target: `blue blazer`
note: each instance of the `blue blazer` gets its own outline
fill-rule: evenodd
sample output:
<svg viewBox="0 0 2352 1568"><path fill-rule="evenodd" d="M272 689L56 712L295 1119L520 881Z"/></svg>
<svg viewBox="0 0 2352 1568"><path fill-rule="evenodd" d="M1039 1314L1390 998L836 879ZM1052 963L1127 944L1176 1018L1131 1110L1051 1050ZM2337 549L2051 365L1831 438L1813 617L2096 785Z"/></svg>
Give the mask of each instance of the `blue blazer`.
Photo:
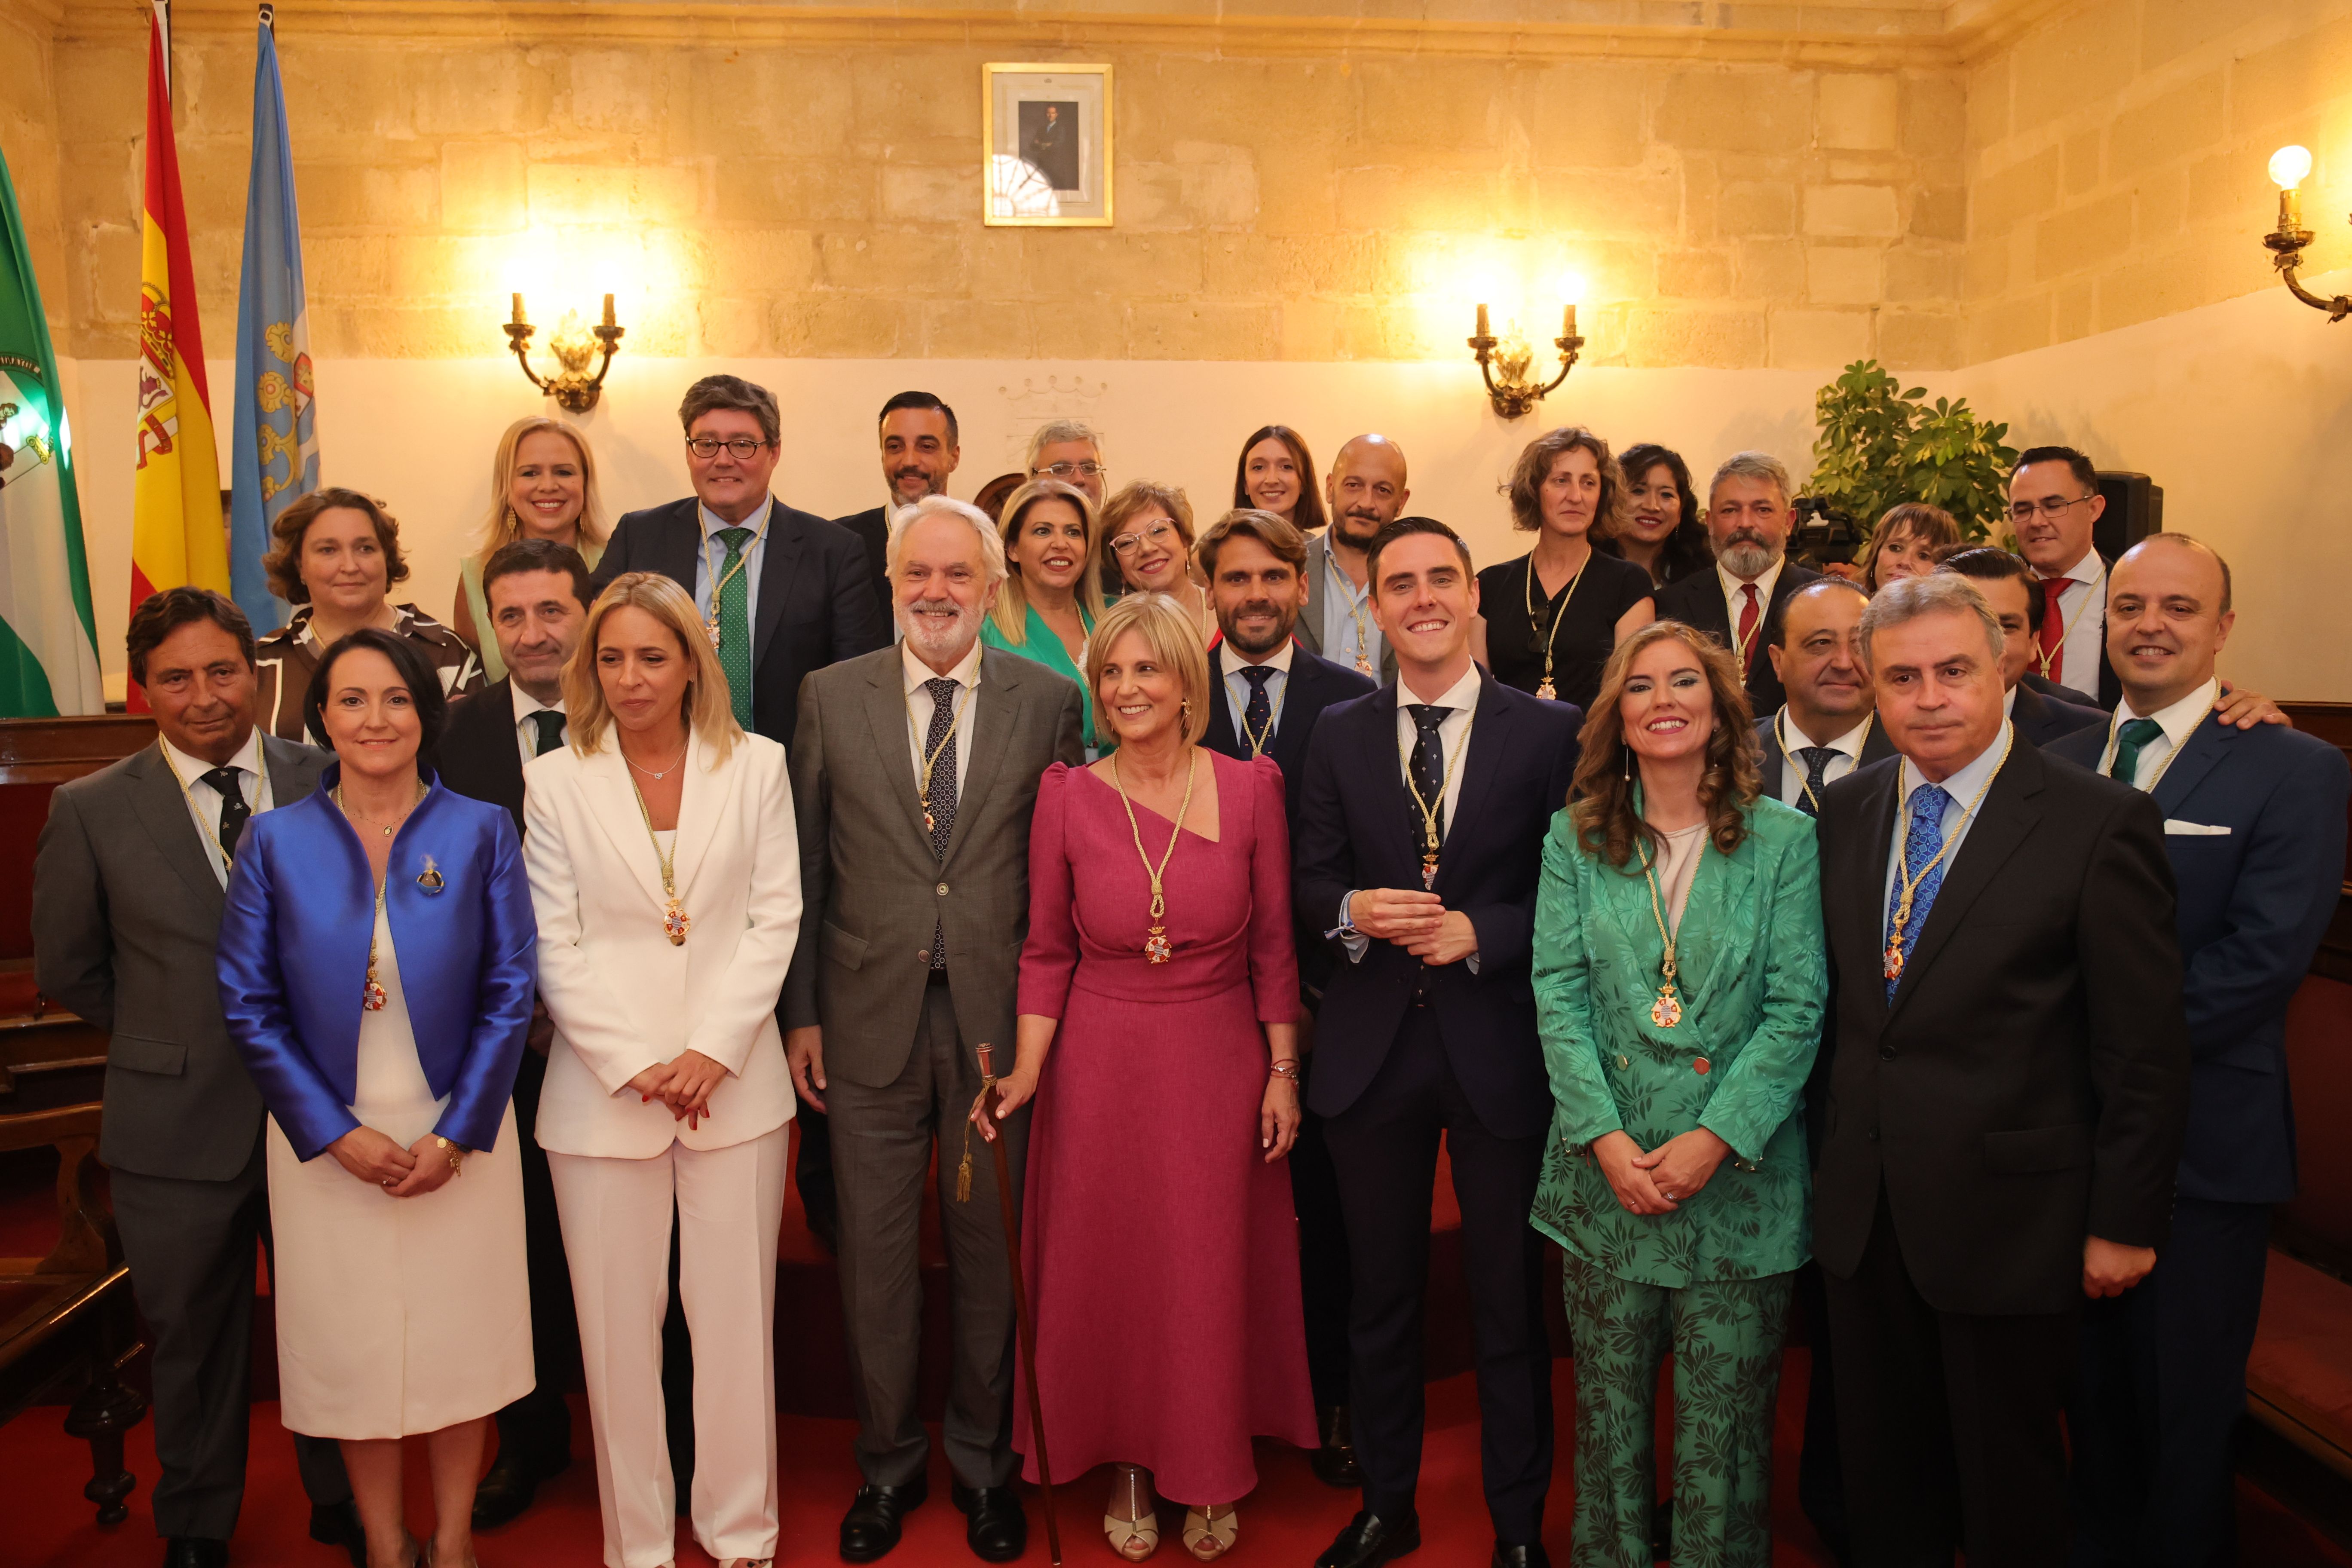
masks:
<svg viewBox="0 0 2352 1568"><path fill-rule="evenodd" d="M374 906L373 880L359 837L330 795L341 774L335 763L308 798L252 818L234 866L219 934L218 981L226 1025L268 1108L304 1162L360 1124L353 1115L361 1004ZM536 984L536 922L518 837L508 812L443 788L425 770L429 789L392 842L384 899L421 1064L433 1095L450 1100L434 1131L471 1150L492 1148L511 1091L530 1018ZM436 893L421 883L429 862L443 884Z"/></svg>
<svg viewBox="0 0 2352 1568"><path fill-rule="evenodd" d="M1478 968L1461 962L1432 972L1434 1008L1449 1062L1479 1121L1497 1137L1535 1137L1548 1131L1553 1110L1530 975L1536 902L1545 838L1554 815L1566 805L1583 715L1574 705L1538 700L1485 677L1434 887L1447 909L1465 912L1478 937ZM1403 781L1397 735L1398 686L1325 709L1309 741L1293 854L1297 918L1317 931L1330 930L1346 893L1365 889L1420 889L1417 816ZM1335 950L1318 1019L1308 1107L1327 1118L1343 1113L1373 1081L1404 1019L1423 964L1391 942L1372 941L1360 963Z"/></svg>
<svg viewBox="0 0 2352 1568"><path fill-rule="evenodd" d="M2180 1194L2211 1201L2268 1204L2295 1195L2295 1145L2284 1038L2286 1014L2337 903L2343 880L2352 768L2337 748L2281 725L2239 731L2209 713L2158 780L2153 794L2165 819L2165 844L2178 886L2178 925L2191 1056L2189 1126L2178 1178ZM2095 769L2105 746L2109 728L2101 725L2048 743L2047 752Z"/></svg>

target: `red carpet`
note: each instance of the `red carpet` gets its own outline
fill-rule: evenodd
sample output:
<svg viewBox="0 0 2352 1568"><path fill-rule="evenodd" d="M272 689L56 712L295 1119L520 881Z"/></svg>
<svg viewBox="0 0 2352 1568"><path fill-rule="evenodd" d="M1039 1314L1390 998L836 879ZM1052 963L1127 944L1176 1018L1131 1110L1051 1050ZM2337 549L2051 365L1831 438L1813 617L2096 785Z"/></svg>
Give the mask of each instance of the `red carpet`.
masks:
<svg viewBox="0 0 2352 1568"><path fill-rule="evenodd" d="M129 1464L140 1480L125 1524L101 1531L79 1489L88 1476L88 1447L63 1436L56 1407L35 1409L0 1430L1 1562L7 1568L151 1568L160 1556L147 1504L156 1472L148 1422L131 1435ZM1466 1374L1433 1384L1421 1500L1426 1545L1410 1561L1432 1568L1484 1568L1492 1545L1480 1497L1474 1389ZM856 1485L849 1422L788 1415L782 1419L783 1564L837 1564L834 1531ZM1318 1484L1300 1451L1262 1443L1259 1491L1244 1504L1236 1562L1305 1568L1352 1511L1356 1499ZM233 1560L274 1568L338 1568L344 1558L307 1540L307 1510L275 1404L255 1405L252 1470ZM584 1408L574 1427L580 1461L543 1490L533 1512L478 1543L483 1568L594 1568L603 1557ZM2258 1491L2241 1483L2243 1563L2272 1568L2347 1568L2349 1558ZM1794 1502L1794 1460L1804 1382L1804 1352L1791 1352L1782 1385L1776 1499L1777 1565L1826 1563ZM887 1561L895 1565L971 1565L958 1516L946 1500L948 1475L935 1450L931 1500L910 1519L904 1544ZM1058 1489L1066 1563L1116 1563L1097 1528L1108 1471ZM1561 1361L1556 1376L1563 1430L1546 1536L1555 1563L1569 1568L1572 1496L1569 1424L1573 1391L1571 1364ZM1163 1545L1155 1563L1189 1563L1179 1540L1180 1513L1162 1513ZM412 1521L426 1518L421 1453L411 1461ZM709 1562L681 1528L677 1568L708 1568ZM1041 1518L1033 1493L1031 1564L1046 1563Z"/></svg>

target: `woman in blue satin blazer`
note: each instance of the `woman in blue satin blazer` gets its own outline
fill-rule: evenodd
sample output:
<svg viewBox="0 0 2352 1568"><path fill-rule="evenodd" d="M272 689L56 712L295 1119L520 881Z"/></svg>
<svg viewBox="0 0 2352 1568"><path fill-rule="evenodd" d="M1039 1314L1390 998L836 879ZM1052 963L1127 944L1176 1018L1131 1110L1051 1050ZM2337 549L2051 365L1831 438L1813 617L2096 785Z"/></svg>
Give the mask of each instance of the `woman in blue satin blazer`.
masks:
<svg viewBox="0 0 2352 1568"><path fill-rule="evenodd" d="M402 1517L401 1438L425 1434L436 1505L432 1560L471 1563L470 1508L490 1415L533 1387L519 1144L510 1098L536 991L536 918L509 814L440 787L426 763L447 711L437 677L412 644L387 632L362 628L325 650L305 700L310 730L338 754L313 795L253 818L236 851L219 939L218 978L228 1029L265 1100L283 1422L293 1431L341 1440L372 1561L410 1563L422 1552Z"/></svg>

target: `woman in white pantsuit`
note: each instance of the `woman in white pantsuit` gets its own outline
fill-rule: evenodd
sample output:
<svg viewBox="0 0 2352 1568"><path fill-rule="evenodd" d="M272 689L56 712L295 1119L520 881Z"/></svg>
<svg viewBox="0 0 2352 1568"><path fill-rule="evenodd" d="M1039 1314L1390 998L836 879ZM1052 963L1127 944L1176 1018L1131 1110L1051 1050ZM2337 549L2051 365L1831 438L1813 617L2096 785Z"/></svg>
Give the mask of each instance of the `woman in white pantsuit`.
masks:
<svg viewBox="0 0 2352 1568"><path fill-rule="evenodd" d="M541 936L540 992L555 1026L536 1135L550 1157L583 1341L609 1568L664 1568L674 1560L676 1499L666 1447L660 1346L673 1201L680 1222L680 1293L694 1346L696 1454L689 1512L696 1540L724 1564L763 1564L779 1539L772 1319L776 1255L794 1100L774 1014L803 910L794 820L783 748L734 722L725 677L690 598L668 578L635 572L614 580L593 607L565 680L570 742L526 768L526 858Z"/></svg>

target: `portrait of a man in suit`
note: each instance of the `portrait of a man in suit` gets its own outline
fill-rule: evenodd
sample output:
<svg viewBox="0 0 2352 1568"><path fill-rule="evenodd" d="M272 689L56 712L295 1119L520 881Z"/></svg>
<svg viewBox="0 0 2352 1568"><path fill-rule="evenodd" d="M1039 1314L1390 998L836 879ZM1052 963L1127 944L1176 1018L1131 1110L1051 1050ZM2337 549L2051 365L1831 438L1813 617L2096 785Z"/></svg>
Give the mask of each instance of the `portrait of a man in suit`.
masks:
<svg viewBox="0 0 2352 1568"><path fill-rule="evenodd" d="M1056 191L1079 191L1082 187L1079 138L1076 101L1025 101L1018 105L1021 155L1044 174Z"/></svg>

